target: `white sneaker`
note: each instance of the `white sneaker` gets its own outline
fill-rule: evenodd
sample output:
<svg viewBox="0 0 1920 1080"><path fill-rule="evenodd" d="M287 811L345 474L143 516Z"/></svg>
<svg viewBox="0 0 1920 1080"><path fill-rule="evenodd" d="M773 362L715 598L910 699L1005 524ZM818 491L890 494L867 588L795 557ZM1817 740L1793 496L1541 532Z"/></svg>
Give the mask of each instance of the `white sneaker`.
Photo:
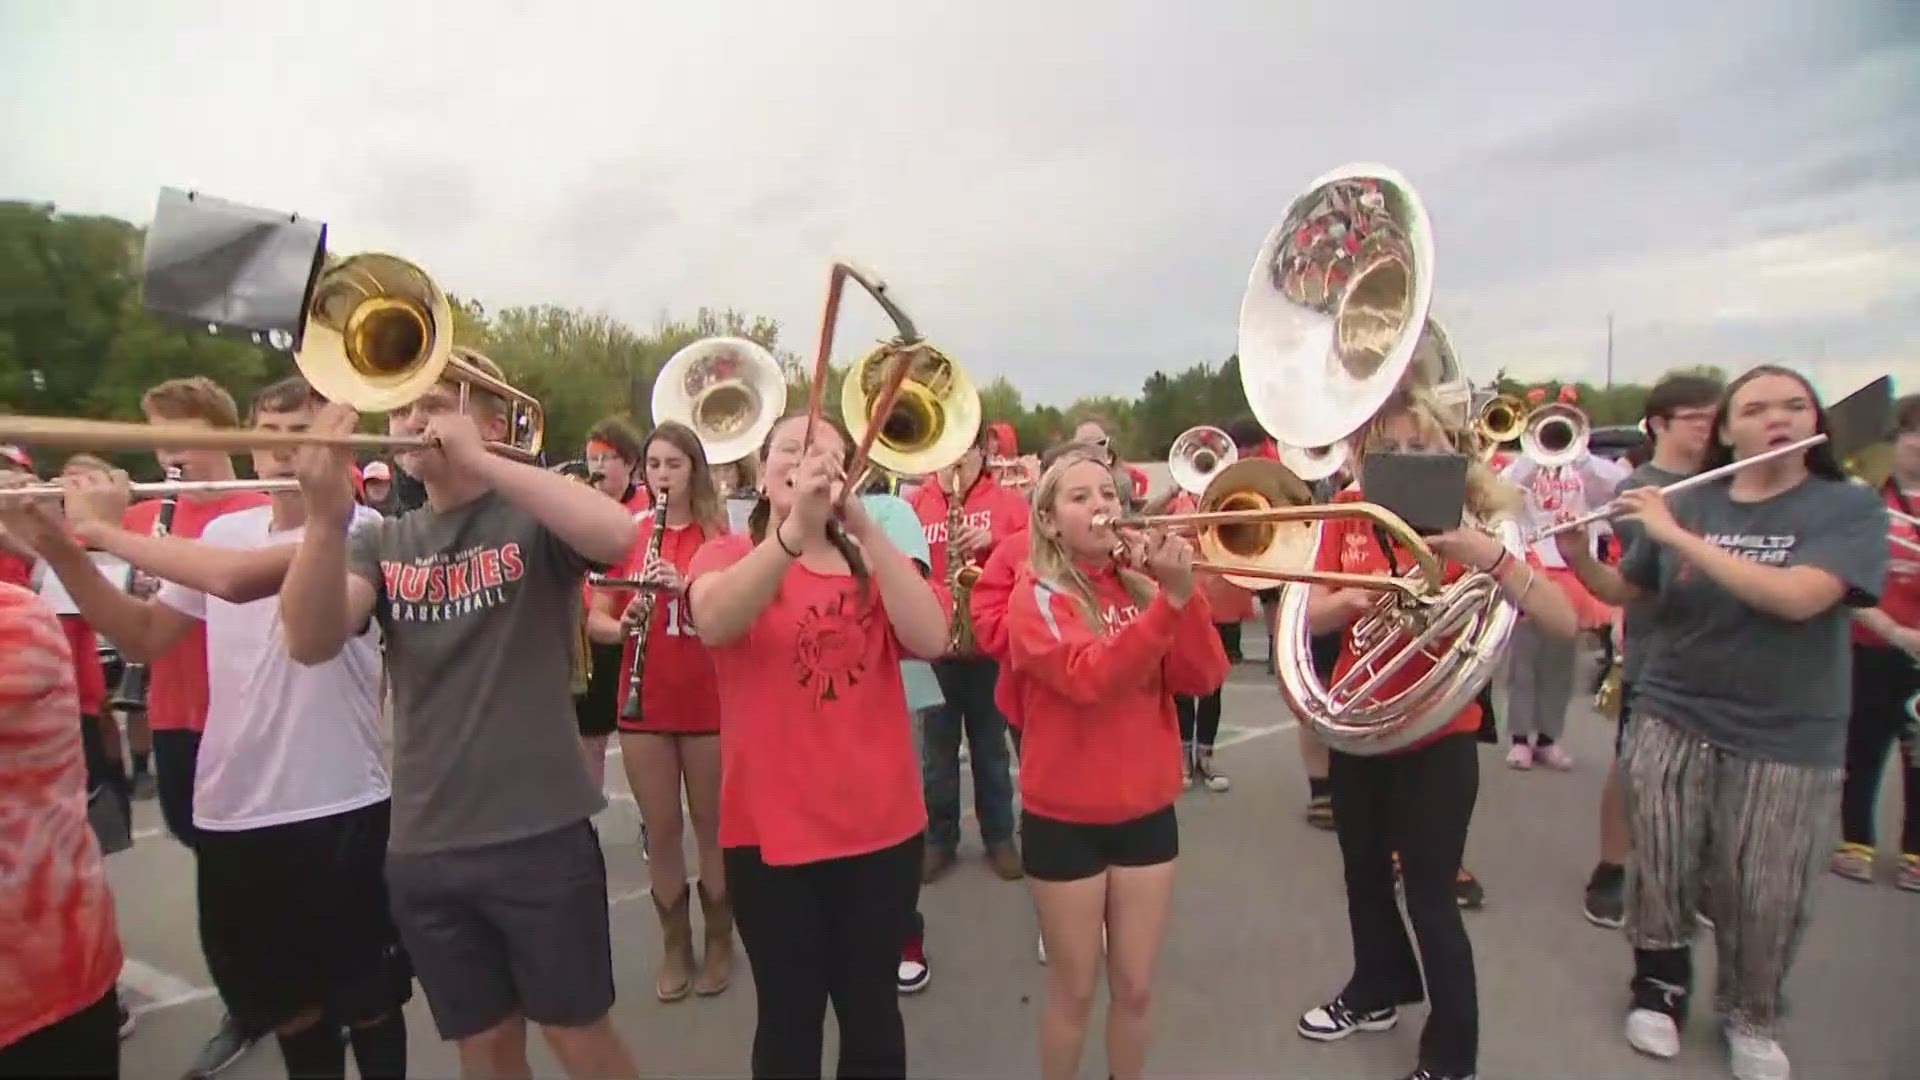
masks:
<svg viewBox="0 0 1920 1080"><path fill-rule="evenodd" d="M1047 965L1047 951L1044 938L1044 933L1037 936L1037 955L1039 964L1043 965Z"/></svg>
<svg viewBox="0 0 1920 1080"><path fill-rule="evenodd" d="M1788 1080L1790 1073L1790 1062L1780 1045L1772 1038L1744 1031L1735 1023L1730 1022L1723 1028L1728 1043L1729 1069L1736 1080Z"/></svg>
<svg viewBox="0 0 1920 1080"><path fill-rule="evenodd" d="M1680 1048L1680 1036L1677 1024L1671 1015L1651 1009L1634 1009L1628 1015L1625 1026L1626 1039L1633 1048L1645 1054L1662 1059L1670 1059L1678 1055Z"/></svg>

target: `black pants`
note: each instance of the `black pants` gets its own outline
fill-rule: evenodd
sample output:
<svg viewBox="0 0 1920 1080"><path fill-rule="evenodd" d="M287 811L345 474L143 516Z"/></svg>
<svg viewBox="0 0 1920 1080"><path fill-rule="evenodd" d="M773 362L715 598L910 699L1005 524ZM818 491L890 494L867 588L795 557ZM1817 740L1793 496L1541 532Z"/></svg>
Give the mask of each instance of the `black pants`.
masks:
<svg viewBox="0 0 1920 1080"><path fill-rule="evenodd" d="M1875 845L1875 811L1887 754L1897 739L1901 744L1904 778L1902 851L1920 854L1920 760L1916 760L1912 739L1900 737L1913 718L1906 712L1906 701L1920 690L1920 666L1895 647L1853 645L1852 708L1848 728L1842 801L1842 832L1845 842Z"/></svg>
<svg viewBox="0 0 1920 1080"><path fill-rule="evenodd" d="M154 770L157 797L167 829L176 840L190 848L195 846L199 834L194 825L194 792L200 733L184 728L152 731L155 763Z"/></svg>
<svg viewBox="0 0 1920 1080"><path fill-rule="evenodd" d="M1226 654L1231 663L1240 663L1244 658L1242 640L1242 625L1238 622L1217 624Z"/></svg>
<svg viewBox="0 0 1920 1080"><path fill-rule="evenodd" d="M120 1071L118 1000L115 989L110 987L105 995L83 1010L31 1033L0 1049L0 1078L103 1078L118 1078Z"/></svg>
<svg viewBox="0 0 1920 1080"><path fill-rule="evenodd" d="M1476 1072L1478 1022L1476 977L1472 949L1453 890L1479 785L1477 747L1473 734L1456 734L1404 754L1357 756L1335 751L1330 755L1330 790L1343 863L1356 969L1342 996L1356 1010L1429 1000L1430 1016L1420 1042L1420 1066L1451 1076ZM1417 961L1396 901L1392 852L1400 853L1407 911L1418 942Z"/></svg>
<svg viewBox="0 0 1920 1080"><path fill-rule="evenodd" d="M758 1080L822 1077L824 1011L831 1000L839 1029L840 1057L837 1074L843 1080L873 1080L906 1076L906 1040L895 981L903 937L912 931L925 838L918 835L902 843L873 853L794 866L768 866L757 847L728 847L723 854L737 925L752 971L757 1001L757 1019L751 1058L751 1075Z"/></svg>
<svg viewBox="0 0 1920 1080"><path fill-rule="evenodd" d="M1222 710L1222 687L1208 694L1196 697L1176 696L1175 701L1183 744L1194 745L1209 751L1216 742ZM1236 623L1216 623L1215 627L1230 658L1239 650L1240 625Z"/></svg>

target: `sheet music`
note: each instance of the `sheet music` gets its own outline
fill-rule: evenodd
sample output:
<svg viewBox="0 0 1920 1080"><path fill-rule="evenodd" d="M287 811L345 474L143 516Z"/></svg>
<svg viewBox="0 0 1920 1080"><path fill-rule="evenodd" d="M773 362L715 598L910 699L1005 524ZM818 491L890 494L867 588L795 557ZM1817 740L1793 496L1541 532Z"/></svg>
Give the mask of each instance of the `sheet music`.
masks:
<svg viewBox="0 0 1920 1080"><path fill-rule="evenodd" d="M79 614L79 609L59 578L43 560L34 564L33 581L35 590L59 615ZM131 582L133 569L126 561L105 552L89 552L90 556L101 573L120 591L127 591Z"/></svg>

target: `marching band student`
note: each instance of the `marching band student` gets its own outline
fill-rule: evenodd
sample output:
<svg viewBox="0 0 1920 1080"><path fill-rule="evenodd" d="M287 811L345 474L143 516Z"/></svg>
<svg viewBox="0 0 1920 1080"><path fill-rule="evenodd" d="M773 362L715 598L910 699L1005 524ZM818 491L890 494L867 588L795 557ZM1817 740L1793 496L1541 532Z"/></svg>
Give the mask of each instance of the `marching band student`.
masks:
<svg viewBox="0 0 1920 1080"><path fill-rule="evenodd" d="M604 786L607 739L616 731L620 692L626 668L621 663L623 645L619 639L596 636L589 630L589 664L586 693L575 698L576 722L591 776L596 786ZM597 490L623 504L636 516L651 513L652 500L640 471L642 457L641 442L624 421L614 416L598 422L589 433L583 462L590 482ZM591 611L605 591L588 588L583 601Z"/></svg>
<svg viewBox="0 0 1920 1080"><path fill-rule="evenodd" d="M969 749L976 817L988 860L998 877L1011 881L1021 877L1020 859L1014 836L1013 795L1005 720L994 702L1000 666L976 647L968 653L944 656L932 665L945 704L930 713L921 767L930 823L921 881L931 883L953 864L960 837L960 748L963 736ZM987 427L983 424L974 442L949 471L920 483L909 499L929 544L933 581L947 583L951 558L983 565L999 542L1025 529L1029 509L1024 499L1004 487L985 469ZM948 485L960 491L957 535L947 536L950 507Z"/></svg>
<svg viewBox="0 0 1920 1080"><path fill-rule="evenodd" d="M896 985L901 948L917 903L926 816L899 665L902 656L931 659L945 652L948 618L940 597L908 557L890 542L856 498L846 501L836 526L832 511L853 447L842 431L826 423L797 415L775 424L762 450L763 498L753 511L749 531L711 541L697 554L689 574L689 612L712 656L721 698L722 778L720 840L740 934L752 970L758 1009L750 1066L754 1077L818 1076L821 1068L824 1013L831 998L838 1024L842 1077L905 1076L906 1044Z"/></svg>
<svg viewBox="0 0 1920 1080"><path fill-rule="evenodd" d="M1911 520L1890 519L1890 557L1886 588L1878 607L1857 609L1854 616L1852 701L1842 799L1842 845L1834 855L1831 868L1840 876L1871 882L1875 863L1875 814L1886 755L1902 728L1916 721L1907 713L1920 689L1920 552L1896 542L1920 543L1920 529ZM1920 516L1920 395L1908 395L1896 403L1894 451L1891 472L1882 489L1889 509L1911 517ZM1903 890L1920 892L1920 762L1911 736L1900 740L1904 769L1902 853L1896 883Z"/></svg>
<svg viewBox="0 0 1920 1080"><path fill-rule="evenodd" d="M1114 475L1099 457L1077 449L1061 455L1035 484L1028 569L1015 587L1007 617L1014 686L1025 727L1021 770L1023 859L1048 946L1047 1000L1041 1020L1041 1076L1063 1080L1077 1073L1095 990L1103 935L1111 931L1108 973L1110 1004L1106 1035L1109 1073L1130 1080L1145 1068L1153 974L1168 915L1179 838L1174 806L1179 794L1178 727L1172 695L1208 693L1224 680L1227 663L1203 598L1194 595L1193 550L1180 536L1130 538L1126 547L1152 579L1114 562L1115 532L1095 519L1123 511Z"/></svg>
<svg viewBox="0 0 1920 1080"><path fill-rule="evenodd" d="M1395 1026L1400 1005L1427 1000L1431 1011L1420 1041L1419 1065L1408 1080L1464 1080L1476 1075L1478 1042L1477 988L1472 950L1455 893L1478 786L1478 703L1470 703L1428 738L1396 753L1363 756L1332 750L1329 775L1335 822L1343 860L1354 965L1353 977L1333 1000L1305 1012L1297 1025L1301 1036L1322 1042ZM1433 551L1445 560L1448 581L1472 570L1493 574L1506 598L1547 632L1568 639L1576 633L1574 613L1564 594L1491 534L1467 526L1428 539ZM1365 476L1358 455L1375 451L1447 453L1466 449L1469 436L1448 428L1442 413L1424 394L1404 392L1389 400L1356 441L1356 486L1336 495L1335 502L1362 501ZM1388 542L1362 518L1324 521L1316 559L1317 570L1377 574L1412 562L1405 550L1386 551ZM1313 586L1307 622L1315 633L1348 629L1375 604L1377 593ZM1484 522L1512 511L1519 495L1476 463L1468 477L1468 515ZM1425 674L1432 661L1415 656L1382 684L1380 694L1397 693ZM1396 852L1419 956L1409 941L1394 893ZM1345 633L1336 672L1342 676L1359 660L1350 634Z"/></svg>
<svg viewBox="0 0 1920 1080"><path fill-rule="evenodd" d="M85 770L75 722L76 690L63 633L47 603L24 588L0 582L0 649L8 659L0 683L0 737L7 749L0 756L0 820L7 822L6 888L0 890L0 924L5 927L7 946L0 950L0 1078L70 1077L107 1078L119 1076L119 1004L114 982L123 962L112 894L98 846L87 823Z"/></svg>
<svg viewBox="0 0 1920 1080"><path fill-rule="evenodd" d="M1509 735L1512 744L1506 760L1509 767L1526 771L1538 760L1560 772L1572 768L1572 758L1559 742L1574 689L1577 640L1563 640L1523 617L1514 628L1505 670ZM1524 523L1534 531L1606 503L1627 475L1626 467L1587 451L1566 465L1544 466L1523 455L1502 470L1502 477L1526 493ZM1613 614L1572 577L1553 542L1535 543L1528 557L1566 592L1584 628L1605 626ZM1575 399L1574 387L1566 386L1560 391L1559 403L1571 405ZM1530 397L1537 402L1545 393L1537 388Z"/></svg>
<svg viewBox="0 0 1920 1080"><path fill-rule="evenodd" d="M1202 695L1174 695L1181 739L1183 788L1197 783L1216 793L1230 790L1230 779L1213 767L1213 751L1221 717L1223 684ZM1252 594L1217 575L1203 575L1197 585L1208 604L1216 633L1221 637L1223 651L1233 663L1227 648L1230 640L1237 646L1240 621L1253 615ZM1188 492L1176 487L1148 502L1140 512L1149 515L1196 513L1197 503Z"/></svg>
<svg viewBox="0 0 1920 1080"><path fill-rule="evenodd" d="M281 622L289 652L303 664L324 664L377 616L385 633L394 707L394 797L387 871L391 910L442 1038L457 1042L464 1073L527 1076L526 1023L535 1022L564 1069L572 1076L633 1076L638 1071L608 1016L614 998L605 863L591 817L606 804L591 782L570 715L574 638L584 574L619 560L632 545L636 527L624 506L566 477L489 452L483 439L503 440L509 431L505 403L490 392L444 380L387 417L394 435L431 437L436 446L399 452L400 466L426 485L427 505L347 535L353 500L351 454L323 446L304 447L294 459L309 518L281 588ZM321 435L349 434L358 419L351 409L329 404L311 426ZM463 358L498 378L493 362L462 349Z"/></svg>
<svg viewBox="0 0 1920 1080"><path fill-rule="evenodd" d="M406 1073L406 1028L401 1006L411 997L411 974L391 920L383 876L391 799L378 716L379 649L371 629L324 666L303 667L286 654L275 631L279 604L271 596L238 605L169 578L155 600L137 600L108 583L58 521L40 520L36 540L82 610L132 659L163 653L186 632L202 628L208 639L209 716L198 755L194 801L202 933L214 982L238 1019L248 1030L275 1031L291 1078L344 1076L347 1030L363 1077L399 1077ZM83 542L121 553L143 570L165 577L168 563L143 560L139 537L124 535L125 494L114 476L93 475L68 486L69 523ZM194 559L220 562L216 548L248 549L296 541L305 522L301 496L296 492L273 494L271 504L216 518L190 546ZM266 387L252 403L250 424L256 431L301 432L312 422L318 400L297 376ZM255 472L264 479L291 475L291 451L256 450ZM356 527L379 520L379 513L363 506L354 513Z"/></svg>
<svg viewBox="0 0 1920 1080"><path fill-rule="evenodd" d="M1619 499L1645 531L1617 570L1595 560L1586 536L1571 531L1556 539L1584 584L1609 603L1652 600L1653 628L1620 768L1632 837L1627 926L1636 964L1625 1036L1632 1047L1659 1058L1676 1056L1691 989L1691 945L1702 888L1712 890L1719 979L1716 1006L1724 1019L1731 1072L1742 1080L1785 1080L1790 1064L1773 1035L1784 980L1809 917L1816 866L1828 850L1831 815L1841 784L1849 695L1848 608L1870 606L1884 583L1888 556L1886 515L1877 493L1847 481L1829 444L1742 470L1667 501L1652 487L1627 491ZM1715 443L1703 465L1712 468L1828 430L1825 414L1810 383L1789 369L1762 364L1731 382L1714 418Z"/></svg>
<svg viewBox="0 0 1920 1080"><path fill-rule="evenodd" d="M1600 812L1600 858L1586 888L1582 914L1593 924L1616 929L1624 925L1624 881L1629 842L1625 808L1620 795L1618 759L1632 711L1634 687L1651 648L1652 605L1642 601L1622 608L1620 713L1614 755L1603 790ZM1649 461L1635 468L1614 493L1639 487L1668 485L1698 471L1712 437L1712 416L1724 389L1719 379L1683 374L1666 376L1652 388L1643 407L1643 421L1654 450ZM1611 524L1622 553L1643 537L1639 522L1621 518Z"/></svg>
<svg viewBox="0 0 1920 1080"><path fill-rule="evenodd" d="M649 824L649 882L654 905L661 922L663 952L656 976L656 997L670 1003L691 993L718 995L730 985L733 925L718 839L720 791L719 700L711 663L691 622L685 616L685 575L701 545L728 532L698 435L682 424L667 421L649 434L639 451L647 490L667 492L665 526L656 560L645 558L655 526L651 509L638 519L635 544L613 576L653 581L659 588L652 608L638 714L626 716L635 658L639 597L626 591L596 589L589 630L596 642L616 644L618 652L607 665L616 680L611 712L620 716L622 763L643 817ZM706 937L696 976L689 885L682 838L682 786L698 852L698 883Z"/></svg>

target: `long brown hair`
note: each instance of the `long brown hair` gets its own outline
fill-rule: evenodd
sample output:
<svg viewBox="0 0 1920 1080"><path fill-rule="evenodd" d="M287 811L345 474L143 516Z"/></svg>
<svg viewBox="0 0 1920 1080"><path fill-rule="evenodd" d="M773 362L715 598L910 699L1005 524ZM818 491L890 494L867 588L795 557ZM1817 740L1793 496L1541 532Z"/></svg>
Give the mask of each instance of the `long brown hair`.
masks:
<svg viewBox="0 0 1920 1080"><path fill-rule="evenodd" d="M1054 458L1034 487L1030 520L1030 543L1029 564L1036 577L1049 587L1072 596L1089 629L1098 635L1108 634L1109 629L1099 610L1092 583L1057 538L1050 535L1041 527L1051 520L1064 473L1078 464L1089 463L1108 469L1101 447L1091 444L1069 444L1068 448ZM1156 593L1157 587L1151 578L1126 568L1119 568L1119 578L1136 605L1144 609Z"/></svg>
<svg viewBox="0 0 1920 1080"><path fill-rule="evenodd" d="M1761 364L1747 371L1729 383L1719 403L1712 421L1713 435L1702 463L1702 472L1730 464L1735 460L1733 446L1725 437L1726 427L1731 417L1733 401L1738 392L1755 379L1765 376L1778 376L1795 380L1803 389L1815 410L1815 434L1831 434L1827 412L1817 391L1806 377L1798 372L1780 365ZM1802 455L1809 474L1830 480L1842 481L1848 478L1836 455L1832 442L1828 441L1810 448Z"/></svg>
<svg viewBox="0 0 1920 1080"><path fill-rule="evenodd" d="M703 447L697 435L687 426L675 421L668 421L655 428L641 444L637 467L643 482L647 452L653 442L663 441L686 455L691 463L689 503L692 518L708 536L717 536L727 532L727 524L711 469L706 460Z"/></svg>
<svg viewBox="0 0 1920 1080"><path fill-rule="evenodd" d="M850 571L865 594L870 584L870 572L858 547L842 530L828 528L826 537L847 563ZM771 504L767 493L762 489L748 518L749 535L754 545L763 542L771 513ZM758 471L764 476L766 462L775 434L791 420L805 418L807 413L797 412L787 414L774 424L763 441L758 457ZM828 425L842 441L842 468L850 465L855 445L843 426L823 416L818 422ZM848 484L857 478L847 477Z"/></svg>

